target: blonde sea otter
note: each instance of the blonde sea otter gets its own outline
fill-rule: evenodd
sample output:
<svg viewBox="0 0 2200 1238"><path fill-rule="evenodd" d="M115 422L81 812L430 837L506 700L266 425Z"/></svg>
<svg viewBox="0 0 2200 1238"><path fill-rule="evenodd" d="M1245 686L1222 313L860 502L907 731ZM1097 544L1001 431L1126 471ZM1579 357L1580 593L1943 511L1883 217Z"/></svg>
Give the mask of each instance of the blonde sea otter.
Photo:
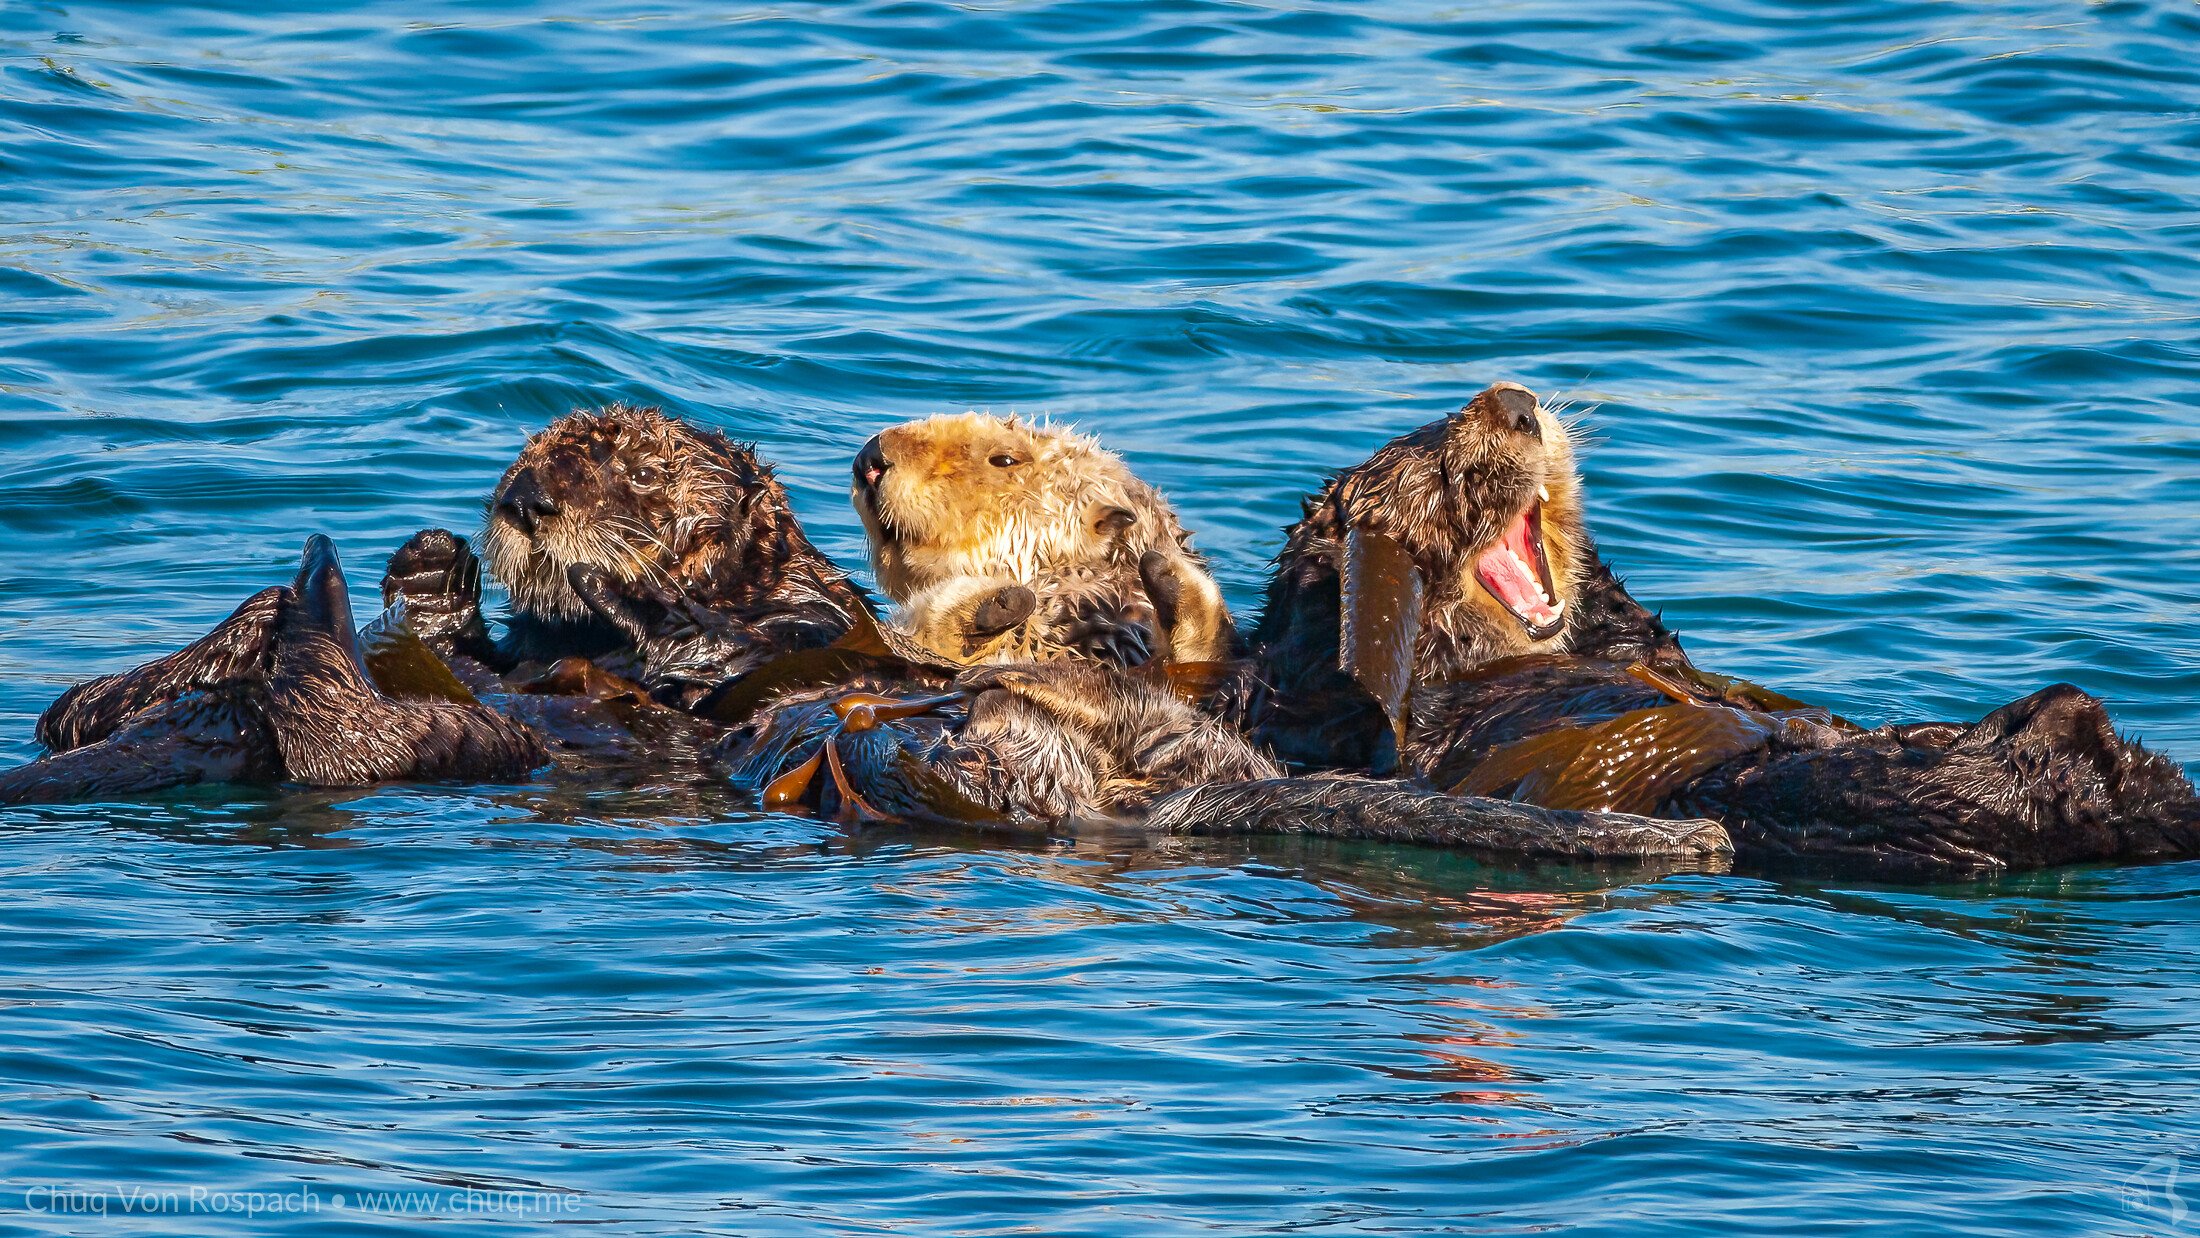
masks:
<svg viewBox="0 0 2200 1238"><path fill-rule="evenodd" d="M1176 662L1217 662L1231 655L1235 634L1217 587L1169 503L1091 437L1010 418L969 413L943 415L890 428L868 441L854 460L852 498L870 536L872 561L881 589L903 607L902 625L933 650L964 664L1036 660L1079 653L1121 663L1159 652Z"/></svg>

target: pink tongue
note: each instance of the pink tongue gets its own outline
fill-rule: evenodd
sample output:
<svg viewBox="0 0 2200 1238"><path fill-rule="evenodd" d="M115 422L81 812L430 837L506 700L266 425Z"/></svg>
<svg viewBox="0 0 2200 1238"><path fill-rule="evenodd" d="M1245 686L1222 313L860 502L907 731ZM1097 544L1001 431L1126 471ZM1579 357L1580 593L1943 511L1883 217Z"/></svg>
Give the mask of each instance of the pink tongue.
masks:
<svg viewBox="0 0 2200 1238"><path fill-rule="evenodd" d="M1500 540L1477 560L1477 575L1515 613L1539 628L1558 618L1558 610L1544 599L1534 566L1537 550L1531 546L1528 513L1524 511Z"/></svg>

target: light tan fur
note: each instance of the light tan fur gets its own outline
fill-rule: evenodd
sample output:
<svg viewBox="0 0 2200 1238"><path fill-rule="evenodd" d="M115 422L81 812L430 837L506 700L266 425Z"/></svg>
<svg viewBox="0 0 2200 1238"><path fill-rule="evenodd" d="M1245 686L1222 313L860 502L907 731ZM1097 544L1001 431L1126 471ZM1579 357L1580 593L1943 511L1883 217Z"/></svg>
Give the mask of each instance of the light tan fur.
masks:
<svg viewBox="0 0 2200 1238"><path fill-rule="evenodd" d="M1140 571L1141 558L1158 553L1162 572L1176 584L1170 631L1158 634L1176 662L1213 661L1229 657L1234 634L1218 588L1168 502L1090 436L1011 419L967 412L893 426L874 441L884 467L873 482L858 476L852 498L870 536L872 563L883 592L904 605L903 620L923 643L959 661L996 661L1072 644L1061 630L1048 631L1111 588L1122 610L1152 609ZM978 634L956 626L987 593L1006 584L1022 584L1043 595L1028 627L1005 641L972 640ZM1074 592L1078 606L1054 604ZM991 654L975 648L998 643Z"/></svg>

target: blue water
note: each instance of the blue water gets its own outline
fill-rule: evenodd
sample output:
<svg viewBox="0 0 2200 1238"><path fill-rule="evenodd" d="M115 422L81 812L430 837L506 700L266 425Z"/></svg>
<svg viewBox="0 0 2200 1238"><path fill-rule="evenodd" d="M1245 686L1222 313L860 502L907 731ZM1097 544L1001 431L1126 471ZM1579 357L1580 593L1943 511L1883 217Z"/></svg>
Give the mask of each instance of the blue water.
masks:
<svg viewBox="0 0 2200 1238"><path fill-rule="evenodd" d="M577 403L648 400L759 441L827 550L858 560L843 461L879 425L963 406L1050 414L1100 433L1172 493L1241 605L1319 473L1509 377L1585 411L1593 514L1608 554L1713 665L1868 718L1970 715L2059 678L2106 696L2123 723L2187 762L2200 761L2200 11L2183 2L1661 0L1605 5L1056 0L988 6L539 3L174 5L0 4L0 763L30 757L32 718L67 683L169 650L287 571L308 531L332 533L364 577L413 528L475 523L480 497L526 434ZM507 1232L512 1208L620 1234L1769 1233L2164 1233L2200 1231L2200 865L2066 872L1926 890L1503 866L1401 847L1106 840L1028 851L746 815L710 789L537 786L276 795L220 790L134 807L0 813L0 1233Z"/></svg>

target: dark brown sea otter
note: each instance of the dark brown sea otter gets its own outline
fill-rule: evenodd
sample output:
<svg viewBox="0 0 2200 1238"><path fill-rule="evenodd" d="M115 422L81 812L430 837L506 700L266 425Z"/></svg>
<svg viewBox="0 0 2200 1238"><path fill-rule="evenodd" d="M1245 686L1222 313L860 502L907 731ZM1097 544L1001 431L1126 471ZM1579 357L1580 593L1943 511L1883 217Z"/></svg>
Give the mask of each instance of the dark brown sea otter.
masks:
<svg viewBox="0 0 2200 1238"><path fill-rule="evenodd" d="M564 417L530 439L495 490L480 537L483 561L512 599L504 640L492 640L481 612L480 565L463 539L438 528L419 533L394 555L383 585L385 601L405 600L420 635L446 660L507 672L522 662L591 657L642 679L660 698L684 708L701 708L711 693L776 654L828 643L847 632L854 615L871 613L867 598L804 535L784 488L752 450L714 431L644 408L616 405Z"/></svg>
<svg viewBox="0 0 2200 1238"><path fill-rule="evenodd" d="M1896 878L1950 876L2095 860L2138 860L2200 855L2200 802L2174 763L2117 737L2101 702L2068 685L2055 685L1969 724L1935 723L1864 730L1788 698L1695 670L1674 639L1598 562L1580 518L1578 488L1564 431L1523 387L1499 383L1450 417L1400 437L1326 486L1290 533L1254 637L1257 672L1234 701L1261 739L1304 766L1359 768L1391 760L1434 789L1514 798L1548 806L1710 817L1728 826L1740 863L1828 863ZM1285 782L1261 791L1214 789L1161 807L1164 822L1211 816L1287 819L1316 800L1335 811L1341 792ZM1437 818L1460 810L1443 800L1415 800L1367 812Z"/></svg>
<svg viewBox="0 0 2200 1238"><path fill-rule="evenodd" d="M438 529L415 535L392 559L382 587L386 604L400 604L411 660L359 656L332 546L316 537L297 585L257 595L193 646L139 669L72 688L41 719L38 735L53 755L0 776L0 801L69 799L211 781L341 783L445 777L507 778L544 763L546 739L561 761L691 763L704 738L680 716L769 657L836 639L868 602L803 536L780 485L748 449L653 411L616 406L564 418L532 439L495 492L484 537L515 599L513 630L502 643L491 639L481 611L481 565L464 539ZM581 655L592 652L642 678L656 700ZM427 699L404 699L425 684Z"/></svg>
<svg viewBox="0 0 2200 1238"><path fill-rule="evenodd" d="M436 693L408 697L388 693L371 679L354 630L346 585L332 543L318 535L308 540L295 581L254 594L210 633L186 648L133 670L88 681L69 690L41 717L36 733L50 755L0 774L0 804L39 803L141 794L170 787L218 782L353 786L395 780L522 778L547 760L543 744L529 728L482 705L451 682Z"/></svg>

